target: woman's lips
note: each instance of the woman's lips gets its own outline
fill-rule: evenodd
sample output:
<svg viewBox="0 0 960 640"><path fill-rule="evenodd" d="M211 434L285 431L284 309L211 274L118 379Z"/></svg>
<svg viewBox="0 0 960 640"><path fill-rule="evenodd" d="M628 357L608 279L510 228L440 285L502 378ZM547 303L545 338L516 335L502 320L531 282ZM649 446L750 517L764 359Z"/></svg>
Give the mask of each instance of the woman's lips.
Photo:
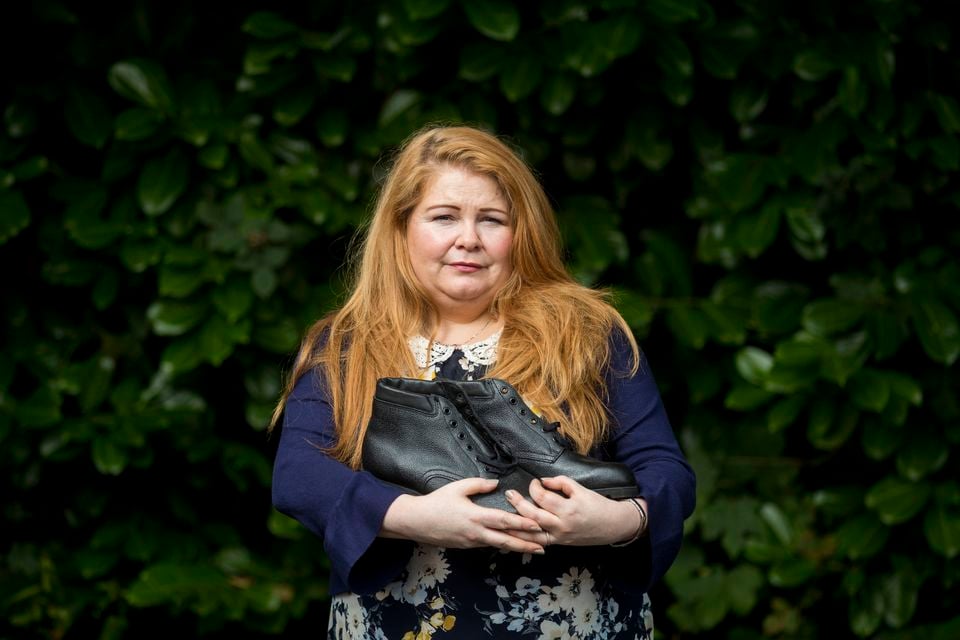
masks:
<svg viewBox="0 0 960 640"><path fill-rule="evenodd" d="M452 263L448 265L458 271L466 273L471 273L476 271L482 268L481 265L475 263L460 262Z"/></svg>

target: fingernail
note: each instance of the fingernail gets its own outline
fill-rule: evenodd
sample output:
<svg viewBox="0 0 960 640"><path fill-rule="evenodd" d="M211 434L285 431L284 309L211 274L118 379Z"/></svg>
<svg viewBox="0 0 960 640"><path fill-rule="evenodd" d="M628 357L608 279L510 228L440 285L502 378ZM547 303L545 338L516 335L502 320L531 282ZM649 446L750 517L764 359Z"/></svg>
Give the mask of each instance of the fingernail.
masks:
<svg viewBox="0 0 960 640"><path fill-rule="evenodd" d="M528 525L528 530L536 532L541 532L543 531L541 527L539 525L535 524L530 524L532 525Z"/></svg>
<svg viewBox="0 0 960 640"><path fill-rule="evenodd" d="M533 552L538 555L543 555L545 554L545 550L542 548L539 549Z"/></svg>
<svg viewBox="0 0 960 640"><path fill-rule="evenodd" d="M505 496L510 500L514 500L518 497L518 493L514 490L510 489L505 492Z"/></svg>

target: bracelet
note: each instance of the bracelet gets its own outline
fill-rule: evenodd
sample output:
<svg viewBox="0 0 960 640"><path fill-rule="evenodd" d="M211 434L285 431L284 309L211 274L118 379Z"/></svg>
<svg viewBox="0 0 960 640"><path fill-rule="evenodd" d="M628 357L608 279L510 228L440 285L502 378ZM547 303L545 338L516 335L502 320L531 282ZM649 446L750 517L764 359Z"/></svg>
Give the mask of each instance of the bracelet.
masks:
<svg viewBox="0 0 960 640"><path fill-rule="evenodd" d="M635 534L629 539L625 541L614 543L610 543L610 547L622 547L630 545L637 540L646 532L648 519L647 514L642 505L640 504L639 499L634 497L628 499L637 509L641 517L641 522Z"/></svg>

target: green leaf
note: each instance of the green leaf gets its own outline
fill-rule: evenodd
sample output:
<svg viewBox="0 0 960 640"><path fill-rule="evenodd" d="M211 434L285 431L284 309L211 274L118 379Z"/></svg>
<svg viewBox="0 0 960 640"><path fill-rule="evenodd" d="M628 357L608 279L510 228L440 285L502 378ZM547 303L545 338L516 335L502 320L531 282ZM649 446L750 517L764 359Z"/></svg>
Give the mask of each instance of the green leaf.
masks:
<svg viewBox="0 0 960 640"><path fill-rule="evenodd" d="M65 114L68 126L75 137L84 144L98 149L102 149L111 132L111 122L109 110L104 100L97 94L81 87L71 90L68 95L65 107Z"/></svg>
<svg viewBox="0 0 960 640"><path fill-rule="evenodd" d="M216 593L229 589L226 577L220 571L200 563L176 564L171 561L152 565L143 570L124 595L127 601L135 607L153 607L162 605L167 606L172 602L183 602L205 593Z"/></svg>
<svg viewBox="0 0 960 640"><path fill-rule="evenodd" d="M735 359L736 369L744 379L753 384L762 384L763 380L771 370L773 366L773 358L768 352L756 347L745 347L737 352Z"/></svg>
<svg viewBox="0 0 960 640"><path fill-rule="evenodd" d="M383 128L392 122L399 116L409 110L421 100L421 94L412 90L398 90L391 95L384 104L381 110L378 120L378 125Z"/></svg>
<svg viewBox="0 0 960 640"><path fill-rule="evenodd" d="M506 0L463 0L461 4L471 24L480 32L486 36L495 40L510 41L514 39L520 29L520 13L514 4Z"/></svg>
<svg viewBox="0 0 960 640"><path fill-rule="evenodd" d="M725 205L735 212L743 211L757 203L764 194L766 187L764 168L765 161L762 157L744 154L730 155L707 166L708 178L714 182L718 189L718 194Z"/></svg>
<svg viewBox="0 0 960 640"><path fill-rule="evenodd" d="M898 449L904 437L904 430L895 426L891 425L880 419L872 418L865 420L861 442L865 453L873 460L882 460L888 457Z"/></svg>
<svg viewBox="0 0 960 640"><path fill-rule="evenodd" d="M696 19L699 15L699 4L698 0L647 0L645 5L647 12L660 21L666 23L674 24Z"/></svg>
<svg viewBox="0 0 960 640"><path fill-rule="evenodd" d="M202 351L202 357L215 366L222 364L233 352L236 344L244 344L250 341L250 321L234 323L227 322L221 315L213 314L201 328L199 336L199 344Z"/></svg>
<svg viewBox="0 0 960 640"><path fill-rule="evenodd" d="M833 516L846 516L862 508L864 491L858 486L845 486L817 490L812 497L812 503L817 510L825 514Z"/></svg>
<svg viewBox="0 0 960 640"><path fill-rule="evenodd" d="M590 281L611 265L624 262L628 255L627 241L619 227L620 217L608 202L601 198L593 197L573 197L564 202L559 213L561 229L573 255L572 268L575 274L583 280Z"/></svg>
<svg viewBox="0 0 960 640"><path fill-rule="evenodd" d="M162 366L169 367L174 373L183 373L197 368L203 361L204 354L201 348L198 332L194 332L187 335L174 339L164 350L161 358Z"/></svg>
<svg viewBox="0 0 960 640"><path fill-rule="evenodd" d="M882 594L877 585L871 583L854 594L849 603L849 618L851 630L860 637L865 637L873 635L882 622L885 605Z"/></svg>
<svg viewBox="0 0 960 640"><path fill-rule="evenodd" d="M890 396L890 388L887 377L881 372L871 369L862 369L856 372L850 380L849 389L852 401L860 408L869 411L880 412L885 408Z"/></svg>
<svg viewBox="0 0 960 640"><path fill-rule="evenodd" d="M203 302L193 302L161 300L153 303L147 308L147 316L150 321L154 331L157 335L168 336L182 335L195 326L208 315L208 306Z"/></svg>
<svg viewBox="0 0 960 640"><path fill-rule="evenodd" d="M660 86L663 93L672 104L678 107L686 106L692 98L693 94L693 83L689 80L680 76L665 76L661 79Z"/></svg>
<svg viewBox="0 0 960 640"><path fill-rule="evenodd" d="M823 51L811 49L800 53L794 58L793 67L794 72L803 80L811 82L815 82L821 80L829 73L835 69L834 58L830 55Z"/></svg>
<svg viewBox="0 0 960 640"><path fill-rule="evenodd" d="M881 521L887 525L899 524L907 521L920 512L926 503L931 491L930 484L911 482L895 476L889 476L873 485L866 495L865 502L867 507L876 511Z"/></svg>
<svg viewBox="0 0 960 640"><path fill-rule="evenodd" d="M531 55L523 55L513 59L512 63L503 69L500 76L500 86L501 90L510 102L516 102L531 94L539 85L542 73L542 68L538 57Z"/></svg>
<svg viewBox="0 0 960 640"><path fill-rule="evenodd" d="M805 290L797 285L780 281L769 281L755 287L753 304L755 320L762 332L773 334L784 334L792 332L799 327L802 310L806 302ZM817 360L819 355L812 359Z"/></svg>
<svg viewBox="0 0 960 640"><path fill-rule="evenodd" d="M506 49L500 45L484 41L467 43L460 52L459 76L473 82L480 82L497 74L506 65Z"/></svg>
<svg viewBox="0 0 960 640"><path fill-rule="evenodd" d="M772 392L751 385L739 384L732 389L725 399L724 404L725 408L737 411L751 411L761 406L770 400L773 395Z"/></svg>
<svg viewBox="0 0 960 640"><path fill-rule="evenodd" d="M877 360L882 360L890 357L896 353L907 336L903 321L893 313L881 311L874 311L867 318L866 324L872 339Z"/></svg>
<svg viewBox="0 0 960 640"><path fill-rule="evenodd" d="M666 32L659 35L656 41L656 61L660 68L667 74L688 77L692 76L694 70L693 57L688 47L684 41L673 33Z"/></svg>
<svg viewBox="0 0 960 640"><path fill-rule="evenodd" d="M912 432L906 445L900 449L896 460L898 472L909 480L917 481L937 471L945 465L949 455L949 445L935 434L924 432Z"/></svg>
<svg viewBox="0 0 960 640"><path fill-rule="evenodd" d="M772 206L768 203L762 207L758 213L752 215L740 216L737 221L736 233L737 241L744 251L752 258L756 258L763 254L775 240L779 229L781 214L780 206Z"/></svg>
<svg viewBox="0 0 960 640"><path fill-rule="evenodd" d="M937 553L950 559L957 557L960 552L960 511L938 501L926 513L924 520L924 533L931 548Z"/></svg>
<svg viewBox="0 0 960 640"><path fill-rule="evenodd" d="M547 112L555 116L562 115L572 103L576 92L576 86L574 80L570 76L560 73L554 73L544 81L540 94L540 103Z"/></svg>
<svg viewBox="0 0 960 640"><path fill-rule="evenodd" d="M960 354L960 326L954 313L945 305L939 301L932 298L916 299L911 309L911 320L923 347L929 357L938 362L948 365L952 365Z"/></svg>
<svg viewBox="0 0 960 640"><path fill-rule="evenodd" d="M929 93L929 102L935 113L944 132L953 134L960 133L960 106L955 98L951 96L946 96L935 93Z"/></svg>
<svg viewBox="0 0 960 640"><path fill-rule="evenodd" d="M43 385L16 405L15 418L24 427L47 427L60 422L62 418L60 409L61 403L61 395L48 385Z"/></svg>
<svg viewBox="0 0 960 640"><path fill-rule="evenodd" d="M915 406L920 406L923 401L923 394L921 386L914 380L906 375L897 372L887 371L885 376L893 394L906 400L911 404Z"/></svg>
<svg viewBox="0 0 960 640"><path fill-rule="evenodd" d="M794 536L792 523L787 518L779 506L771 502L766 502L761 508L760 513L761 517L770 528L782 546L789 547L793 544Z"/></svg>
<svg viewBox="0 0 960 640"><path fill-rule="evenodd" d="M163 114L153 109L139 108L134 108L123 111L118 115L114 125L115 136L118 140L135 141L147 138L153 134L164 120Z"/></svg>
<svg viewBox="0 0 960 640"><path fill-rule="evenodd" d="M323 111L318 117L316 131L318 137L325 146L330 147L337 147L343 144L349 131L349 118L345 110L330 108Z"/></svg>
<svg viewBox="0 0 960 640"><path fill-rule="evenodd" d="M745 616L755 608L758 597L758 593L764 584L763 576L757 568L747 565L740 565L730 571L725 582L726 586L723 591L732 609L740 615Z"/></svg>
<svg viewBox="0 0 960 640"><path fill-rule="evenodd" d="M100 216L108 201L108 193L106 189L101 187L95 187L85 194L77 196L65 212L63 224L70 236L79 246L90 249L100 249L114 242L124 232L126 225L116 220L104 220Z"/></svg>
<svg viewBox="0 0 960 640"><path fill-rule="evenodd" d="M794 238L803 243L815 244L821 242L825 237L826 229L819 211L810 203L797 203L785 208L787 221Z"/></svg>
<svg viewBox="0 0 960 640"><path fill-rule="evenodd" d="M274 353L289 354L296 349L301 337L301 329L291 320L287 319L270 324L259 325L255 328L252 338L256 344Z"/></svg>
<svg viewBox="0 0 960 640"><path fill-rule="evenodd" d="M876 36L868 54L868 68L871 72L876 82L885 90L889 90L890 88L895 69L895 56L888 39L883 36Z"/></svg>
<svg viewBox="0 0 960 640"><path fill-rule="evenodd" d="M119 475L126 466L128 461L126 453L120 446L111 440L101 437L93 441L92 448L92 456L95 466L100 473L107 475Z"/></svg>
<svg viewBox="0 0 960 640"><path fill-rule="evenodd" d="M403 0L403 5L409 17L414 20L425 20L439 15L445 11L450 4L450 0Z"/></svg>
<svg viewBox="0 0 960 640"><path fill-rule="evenodd" d="M917 578L902 571L898 571L885 577L880 584L884 600L884 620L891 628L902 628L911 620L916 609L918 590Z"/></svg>
<svg viewBox="0 0 960 640"><path fill-rule="evenodd" d="M214 144L203 148L197 156L198 162L204 167L215 170L220 170L224 168L229 158L229 147L225 144Z"/></svg>
<svg viewBox="0 0 960 640"><path fill-rule="evenodd" d="M740 123L748 123L757 118L764 110L767 104L769 95L765 89L759 86L751 84L738 84L731 90L730 101L730 111L736 121Z"/></svg>
<svg viewBox="0 0 960 640"><path fill-rule="evenodd" d="M165 72L161 66L154 61L139 59L134 59L116 63L110 67L107 80L117 93L143 105L171 115L174 110L174 102L173 93Z"/></svg>
<svg viewBox="0 0 960 640"><path fill-rule="evenodd" d="M243 31L257 38L268 39L276 38L296 33L298 29L294 24L284 19L274 12L266 11L259 11L250 15L244 23L242 27Z"/></svg>
<svg viewBox="0 0 960 640"><path fill-rule="evenodd" d="M188 160L182 152L175 148L160 158L155 158L147 162L140 175L137 185L137 195L140 206L147 215L154 216L159 215L167 211L184 191L188 183Z"/></svg>
<svg viewBox="0 0 960 640"><path fill-rule="evenodd" d="M181 267L176 265L164 264L159 268L158 279L159 291L162 296L181 298L188 296L199 288L204 282L204 277L201 269L190 267Z"/></svg>
<svg viewBox="0 0 960 640"><path fill-rule="evenodd" d="M213 290L212 300L217 309L229 322L236 322L248 313L252 307L254 300L253 291L242 280L232 279Z"/></svg>
<svg viewBox="0 0 960 640"><path fill-rule="evenodd" d="M818 336L827 336L851 329L863 318L864 310L862 306L853 302L836 299L820 299L806 305L803 311L802 321L804 328L812 334Z"/></svg>
<svg viewBox="0 0 960 640"><path fill-rule="evenodd" d="M19 191L4 189L0 189L0 244L5 243L18 234L29 225L31 218L31 213L25 200Z"/></svg>
<svg viewBox="0 0 960 640"><path fill-rule="evenodd" d="M779 401L771 407L767 414L767 424L768 428L772 433L776 433L793 424L797 419L802 410L807 406L808 399L805 395L796 394L787 397Z"/></svg>
<svg viewBox="0 0 960 640"><path fill-rule="evenodd" d="M837 97L839 103L846 113L854 118L858 117L867 104L868 99L867 84L861 80L859 69L855 67L849 66L844 69L843 77L838 88Z"/></svg>
<svg viewBox="0 0 960 640"><path fill-rule="evenodd" d="M872 513L865 513L847 521L837 532L838 551L850 559L855 561L865 559L873 556L883 548L889 536L890 529L885 525Z"/></svg>
<svg viewBox="0 0 960 640"><path fill-rule="evenodd" d="M775 587L788 588L799 586L807 582L816 575L817 567L810 559L802 557L792 557L784 559L777 563L769 570L768 577L770 584Z"/></svg>
<svg viewBox="0 0 960 640"><path fill-rule="evenodd" d="M303 539L308 532L298 521L275 510L272 510L268 518L267 525L268 530L275 536L282 539L291 540Z"/></svg>
<svg viewBox="0 0 960 640"><path fill-rule="evenodd" d="M293 126L305 117L314 105L316 94L311 87L302 87L284 93L277 97L273 106L273 119L282 126Z"/></svg>
<svg viewBox="0 0 960 640"><path fill-rule="evenodd" d="M720 538L723 546L730 558L738 558L748 538L765 534L765 527L759 515L760 505L751 497L740 497L735 499L727 498L717 499L705 506L702 513L701 526L703 537L708 540Z"/></svg>
<svg viewBox="0 0 960 640"><path fill-rule="evenodd" d="M807 432L807 436L810 442L819 449L832 450L839 448L852 435L859 421L859 412L852 405L845 405L841 407L838 413L834 415L835 406L828 400L821 400L814 403L811 409Z"/></svg>

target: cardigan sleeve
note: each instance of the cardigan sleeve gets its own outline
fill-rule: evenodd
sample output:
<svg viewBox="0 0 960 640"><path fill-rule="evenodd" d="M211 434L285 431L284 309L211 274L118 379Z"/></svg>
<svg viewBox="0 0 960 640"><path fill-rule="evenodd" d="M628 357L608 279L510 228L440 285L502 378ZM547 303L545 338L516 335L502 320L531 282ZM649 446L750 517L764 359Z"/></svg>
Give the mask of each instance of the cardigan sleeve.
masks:
<svg viewBox="0 0 960 640"><path fill-rule="evenodd" d="M409 554L399 553L396 547L411 544L407 541L389 540L378 537L386 511L401 492L396 488L381 482L368 472L354 470L328 455L324 450L334 443L334 424L331 407L326 398L321 376L315 371L306 374L297 382L285 405L281 432L273 471L272 500L277 510L295 519L321 538L331 566L330 585L332 595L349 589L358 593L374 591L400 573Z"/></svg>
<svg viewBox="0 0 960 640"><path fill-rule="evenodd" d="M641 354L640 365L636 374L629 375L631 351L625 336L615 334L611 339L612 355L607 377L609 398L608 405L612 419L612 432L605 448L608 457L626 464L632 469L641 495L648 502L648 530L645 536L632 545L612 550L621 558L620 567L632 567L628 584L645 592L662 577L675 559L681 546L684 520L692 514L695 504L695 475L681 451L666 414L656 383L645 356Z"/></svg>

